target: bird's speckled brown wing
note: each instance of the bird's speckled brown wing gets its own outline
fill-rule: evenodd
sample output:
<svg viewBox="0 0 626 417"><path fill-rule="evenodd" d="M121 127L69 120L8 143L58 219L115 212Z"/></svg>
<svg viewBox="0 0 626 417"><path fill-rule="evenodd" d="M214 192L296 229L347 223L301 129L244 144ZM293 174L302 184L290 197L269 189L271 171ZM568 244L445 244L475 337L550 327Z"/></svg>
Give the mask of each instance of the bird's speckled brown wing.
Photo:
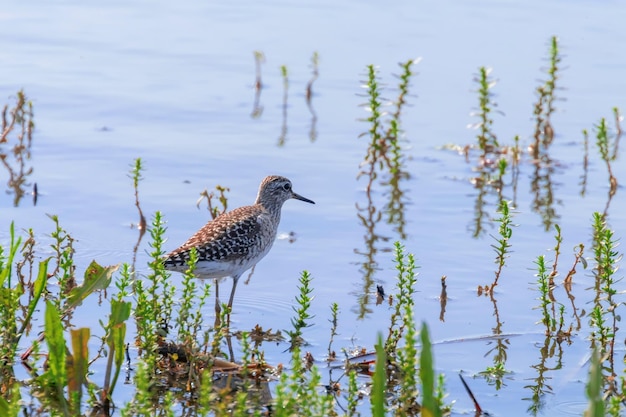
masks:
<svg viewBox="0 0 626 417"><path fill-rule="evenodd" d="M238 208L226 213L207 223L182 245L167 255L164 261L165 269L173 269L186 268L186 263L189 258L190 251L194 246L198 253L198 262L205 261L228 261L234 258L245 258L253 248L261 247L263 239L273 239L273 236L264 236L260 232L262 219L267 213L263 206L256 205Z"/></svg>

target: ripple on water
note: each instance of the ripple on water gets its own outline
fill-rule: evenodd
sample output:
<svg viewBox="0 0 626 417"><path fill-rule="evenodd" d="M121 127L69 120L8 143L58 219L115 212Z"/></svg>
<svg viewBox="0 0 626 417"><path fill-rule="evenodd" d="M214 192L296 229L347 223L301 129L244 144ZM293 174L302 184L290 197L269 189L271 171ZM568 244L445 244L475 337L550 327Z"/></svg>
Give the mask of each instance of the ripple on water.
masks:
<svg viewBox="0 0 626 417"><path fill-rule="evenodd" d="M553 408L554 413L558 412L559 415L566 415L579 416L583 415L584 412L587 408L589 404L584 401L566 401L562 402L557 402Z"/></svg>
<svg viewBox="0 0 626 417"><path fill-rule="evenodd" d="M292 303L287 300L280 300L275 294L254 292L249 292L240 296L238 294L235 296L234 307L235 313L237 313L237 309L241 314L257 314L275 316L280 317L292 315Z"/></svg>

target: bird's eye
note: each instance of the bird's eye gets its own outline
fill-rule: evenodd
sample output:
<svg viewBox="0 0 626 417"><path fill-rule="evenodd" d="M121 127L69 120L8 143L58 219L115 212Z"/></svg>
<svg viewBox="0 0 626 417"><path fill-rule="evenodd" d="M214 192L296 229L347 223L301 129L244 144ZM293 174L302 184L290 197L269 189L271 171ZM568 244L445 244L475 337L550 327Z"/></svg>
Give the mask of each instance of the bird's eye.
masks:
<svg viewBox="0 0 626 417"><path fill-rule="evenodd" d="M287 183L283 185L283 189L286 191L290 191L291 189L291 184Z"/></svg>

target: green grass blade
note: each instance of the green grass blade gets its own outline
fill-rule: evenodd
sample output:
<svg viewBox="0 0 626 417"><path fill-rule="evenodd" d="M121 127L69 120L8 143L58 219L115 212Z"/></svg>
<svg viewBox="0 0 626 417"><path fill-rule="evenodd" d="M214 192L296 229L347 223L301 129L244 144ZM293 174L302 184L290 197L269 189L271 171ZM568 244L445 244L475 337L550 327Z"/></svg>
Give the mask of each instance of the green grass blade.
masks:
<svg viewBox="0 0 626 417"><path fill-rule="evenodd" d="M90 328L81 328L76 330L72 329L70 332L72 341L73 357L72 370L68 369L68 389L70 397L72 400L72 406L74 414L80 414L81 401L82 397L82 388L85 383L89 364L89 354L88 343L90 336Z"/></svg>
<svg viewBox="0 0 626 417"><path fill-rule="evenodd" d="M67 382L66 358L67 359L65 341L63 331L63 327L58 310L52 302L47 301L46 305L45 320L45 327L46 341L49 349L48 358L48 379L49 385L56 388L56 396L63 409L65 416L70 415L67 406L67 402L64 396L64 388Z"/></svg>
<svg viewBox="0 0 626 417"><path fill-rule="evenodd" d="M10 236L9 253L5 263L2 266L0 270L0 287L4 285L7 279L9 288L11 284L10 279L12 270L13 260L21 242L21 236L16 240L15 239L14 224L12 221L10 228Z"/></svg>
<svg viewBox="0 0 626 417"><path fill-rule="evenodd" d="M602 365L599 354L597 349L594 349L592 356L590 369L589 372L589 377L586 389L586 393L589 400L589 406L583 415L586 417L601 417L605 416L605 404L603 398L603 386Z"/></svg>
<svg viewBox="0 0 626 417"><path fill-rule="evenodd" d="M435 376L433 359L432 354L432 347L429 336L428 328L425 322L423 323L420 335L422 347L420 358L420 377L422 384L422 392L423 398L421 415L431 417L441 417L442 414L436 400L434 387L435 385Z"/></svg>
<svg viewBox="0 0 626 417"><path fill-rule="evenodd" d="M114 355L115 369L114 376L109 388L109 396L112 396L122 365L124 361L125 345L126 325L125 321L130 317L131 307L131 302L112 300L111 307L111 333L109 339L109 355Z"/></svg>
<svg viewBox="0 0 626 417"><path fill-rule="evenodd" d="M374 417L385 417L385 405L386 383L386 365L387 359L383 344L382 334L379 333L376 348L377 355L371 395L372 415Z"/></svg>
<svg viewBox="0 0 626 417"><path fill-rule="evenodd" d="M24 320L20 329L17 334L15 342L16 346L17 345L24 331L30 323L30 321L40 299L42 293L46 286L47 278L47 271L49 259L47 259L39 263L38 277L35 282L33 290L33 297L30 302L28 308L27 314Z"/></svg>

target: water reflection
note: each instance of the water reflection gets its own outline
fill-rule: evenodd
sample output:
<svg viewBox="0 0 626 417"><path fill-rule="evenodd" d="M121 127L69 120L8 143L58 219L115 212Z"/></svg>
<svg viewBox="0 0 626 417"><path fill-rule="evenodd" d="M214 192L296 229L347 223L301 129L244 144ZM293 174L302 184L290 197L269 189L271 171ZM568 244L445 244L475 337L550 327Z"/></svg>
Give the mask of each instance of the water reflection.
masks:
<svg viewBox="0 0 626 417"><path fill-rule="evenodd" d="M282 115L282 119L281 132L278 139L278 146L283 146L287 139L287 131L288 133L287 120L288 96L289 84L288 71L286 66L282 64L281 69L280 67L283 80L283 94Z"/></svg>
<svg viewBox="0 0 626 417"><path fill-rule="evenodd" d="M555 131L551 122L551 116L556 111L554 103L557 99L556 92L559 88L557 84L562 69L561 65L562 57L559 50L558 39L552 36L550 43L549 54L549 67L545 70L547 77L542 85L538 86L535 91L537 98L533 110L535 125L533 136L534 142L529 148L535 168L531 182L531 192L533 196L532 209L541 216L545 231L549 231L559 217L554 207L555 203L562 204L554 196L553 183L551 178L554 171L555 163L547 152L555 139Z"/></svg>
<svg viewBox="0 0 626 417"><path fill-rule="evenodd" d="M254 86L255 96L254 95L253 109L250 116L254 119L258 118L262 115L263 111L263 107L260 103L261 91L263 86L261 72L261 66L265 61L265 57L263 53L259 51L254 51L255 65L255 70L256 74Z"/></svg>
<svg viewBox="0 0 626 417"><path fill-rule="evenodd" d="M472 179L472 183L478 190L475 206L475 218L470 228L475 238L483 234L489 194L493 194L499 207L503 199L502 194L504 184L503 180L507 167L507 153L511 150L512 174L513 205L516 206L517 192L517 184L519 176L519 161L521 154L519 147L519 137L515 136L515 145L511 147L501 145L493 130L494 121L491 115L497 110L497 105L493 100L492 88L497 84L490 74L490 70L482 66L474 80L478 85L479 107L472 115L478 117L479 121L471 126L479 130L477 137L477 146L481 152L476 168L478 176ZM562 202L554 197L554 184L552 180L555 164L547 152L555 139L555 132L551 122L551 117L555 110L556 92L559 88L557 84L561 70L561 58L557 37L552 37L550 41L549 56L550 65L545 70L547 77L542 84L535 89L537 100L533 106L534 127L533 142L528 150L534 166L531 184L531 192L533 196L532 210L540 215L546 231L550 230L559 217L554 206ZM465 152L467 157L469 146L465 146Z"/></svg>
<svg viewBox="0 0 626 417"><path fill-rule="evenodd" d="M388 242L391 238L379 235L376 228L382 217L382 212L379 211L372 200L371 192L367 191L367 205L361 208L356 202L357 214L359 220L366 231L364 238L365 249L360 249L356 248L354 252L364 258L361 262L361 271L363 278L363 287L360 293L358 301L359 309L359 318L363 318L372 311L370 307L372 294L372 289L374 282L374 274L379 269L376 260L376 255L378 251L378 242Z"/></svg>
<svg viewBox="0 0 626 417"><path fill-rule="evenodd" d="M487 197L490 191L494 191L489 182L489 174L485 172L481 171L478 177L474 177L470 181L477 191L474 203L474 218L472 223L469 228L473 237L479 237L485 232L484 224L490 221L486 207L488 206Z"/></svg>
<svg viewBox="0 0 626 417"><path fill-rule="evenodd" d="M317 138L317 131L316 127L317 121L317 116L312 104L312 98L313 94L312 87L315 82L319 76L319 56L317 52L314 52L311 61L312 72L312 76L307 85L306 90L306 100L307 106L311 115L311 125L309 133L310 142L314 142Z"/></svg>
<svg viewBox="0 0 626 417"><path fill-rule="evenodd" d="M530 367L536 372L528 381L533 381L524 387L532 393L523 400L530 401L528 412L534 415L541 413L545 406L545 394L553 394L553 387L547 382L552 378L550 374L561 369L563 365L563 343L572 344L571 336L572 332L581 330L581 316L584 312L580 313L575 304L575 297L572 291L573 278L580 266L586 267L586 262L583 256L584 247L581 243L574 248L574 261L563 282L562 292L554 279L559 276L559 263L562 239L560 228L555 226L556 231L554 253L551 271L547 270L543 261L543 256L540 256L536 263L539 272L537 276L541 295L540 300L543 317L542 322L545 326L545 338L542 345L536 345L540 354L538 362ZM571 316L576 322L566 323L566 305L560 301L563 291L569 300L572 308Z"/></svg>
<svg viewBox="0 0 626 417"><path fill-rule="evenodd" d="M401 181L408 180L409 178L409 174L405 172L399 171L393 174L387 182L383 182L382 185L387 187L386 193L388 198L386 202L385 211L387 216L386 220L388 224L392 226L393 231L396 233L400 240L405 240L407 236L405 228L406 224L405 212L407 200L405 197L405 192L401 186Z"/></svg>
<svg viewBox="0 0 626 417"><path fill-rule="evenodd" d="M614 160L617 158L619 147L620 140L623 132L621 127L621 123L624 118L618 107L613 108L616 131L615 138L613 146L613 151L611 159Z"/></svg>
<svg viewBox="0 0 626 417"><path fill-rule="evenodd" d="M547 153L542 153L539 157L539 159L534 161L534 168L531 183L531 191L533 198L531 205L532 210L541 216L545 232L551 230L555 223L560 217L557 213L555 207L555 203L562 204L561 200L555 198L554 193L554 185L552 180L552 176L555 172L554 163L550 158Z"/></svg>
<svg viewBox="0 0 626 417"><path fill-rule="evenodd" d="M507 384L503 383L504 376L510 372L506 370L506 365L508 349L510 342L509 338L503 336L502 327L503 324L501 320L496 299L492 290L489 294L493 307L493 315L495 318L495 326L492 328L493 342L488 343L488 346L494 344L484 355L486 357L493 354L493 366L489 367L484 371L479 373L484 376L487 383L494 386L498 390Z"/></svg>
<svg viewBox="0 0 626 417"><path fill-rule="evenodd" d="M480 156L478 165L473 169L479 174L469 180L477 191L474 204L474 218L469 227L473 237L481 237L486 231L485 226L491 223L492 220L487 207L491 206L500 207L503 201L507 200L504 195L503 190L506 185L505 180L505 176L509 163L507 159L510 152L513 156L511 164L513 166L511 186L516 193L517 187L517 181L519 174L518 161L515 156L517 154L513 151L509 152L508 148L495 149L488 154L484 154Z"/></svg>
<svg viewBox="0 0 626 417"><path fill-rule="evenodd" d="M8 173L7 192L14 195L13 204L16 208L31 186L27 178L33 173L33 168L30 164L32 137L34 127L32 102L28 100L23 91L18 91L15 100L15 106L9 109L9 104L5 105L2 111L2 123L0 137L0 161ZM32 190L34 206L37 201L37 188L35 183Z"/></svg>
<svg viewBox="0 0 626 417"><path fill-rule="evenodd" d="M524 388L531 391L531 396L523 399L531 402L527 411L533 415L537 415L541 413L546 404L545 397L546 394L553 394L553 387L548 382L553 378L548 374L552 371L560 370L563 366L563 350L561 344L563 340L555 338L547 334L542 345L535 345L540 353L538 363L530 366L536 371L536 376L531 379L532 383L528 384ZM555 362L551 365L548 363L551 358Z"/></svg>
<svg viewBox="0 0 626 417"><path fill-rule="evenodd" d="M305 101L311 117L309 133L309 140L314 143L318 136L317 127L317 114L314 109L312 100L313 96L313 85L319 77L319 56L317 52L314 52L311 59L312 75L306 86L305 93ZM266 59L264 53L260 51L254 51L255 69L254 95L253 106L250 116L254 119L262 117L264 108L261 102L261 93L263 88L262 73L261 69ZM288 69L286 65L280 65L283 89L283 93L281 111L281 127L277 142L278 147L284 146L288 138L288 113L289 79Z"/></svg>
<svg viewBox="0 0 626 417"><path fill-rule="evenodd" d="M363 258L360 263L363 279L362 288L358 294L359 318L363 318L371 312L371 300L378 291L373 290L375 272L379 270L376 256L379 251L388 252L392 249L388 242L392 240L403 240L407 238L406 229L405 209L408 201L403 187L403 181L410 179L410 175L399 168L391 172L390 178L386 181L376 181L377 175L375 171L365 173L368 179L368 183L366 187L366 205L362 206L357 202L355 206L357 210L357 216L365 231L363 238L364 244L364 249L355 248L354 252ZM391 231L380 231L380 223L384 218L386 225L391 226ZM374 188L382 187L382 193L375 193ZM374 198L375 194L384 198ZM382 211L379 206L383 207Z"/></svg>
<svg viewBox="0 0 626 417"><path fill-rule="evenodd" d="M447 289L446 278L448 278L444 275L441 279L441 292L439 297L440 303L440 315L439 317L440 321L445 322L445 315L447 303Z"/></svg>
<svg viewBox="0 0 626 417"><path fill-rule="evenodd" d="M140 204L138 184L142 179L142 172L143 170L141 158L136 158L134 166L130 173L130 176L133 180L135 203L139 216L139 220L136 226L139 232L137 241L132 252L133 253L131 267L131 273L134 275L136 271L136 262L138 249L145 234L147 227L147 223ZM132 223L130 227L136 227Z"/></svg>
<svg viewBox="0 0 626 417"><path fill-rule="evenodd" d="M474 217L468 228L473 237L481 237L486 231L486 226L491 225L491 220L489 207L499 207L504 200L511 200L513 208L517 206L517 193L520 171L521 151L519 145L519 137L516 136L514 146L490 147L482 150L473 169L476 174L469 179L476 192L474 199ZM529 154L538 156L533 161L533 169L530 188L533 199L531 205L532 210L540 215L546 231L550 230L560 217L556 211L555 205L563 203L555 195L554 191L555 185L552 178L556 171L556 164L545 150L537 152L532 145L529 149ZM463 147L453 146L447 147L462 152L466 159L469 163L472 146L468 145ZM586 182L586 175L582 180L584 195ZM505 195L506 188L510 189L510 196Z"/></svg>
<svg viewBox="0 0 626 417"><path fill-rule="evenodd" d="M580 183L581 189L580 193L581 197L585 197L587 186L588 173L589 155L589 149L588 142L589 144L588 135L588 131L584 128L582 132L583 134L583 171L581 175L581 181Z"/></svg>
<svg viewBox="0 0 626 417"><path fill-rule="evenodd" d="M400 120L409 93L410 81L414 75L413 67L420 60L410 60L399 64L402 71L399 76L398 95L391 103L385 102L381 99L382 90L378 71L372 64L367 67L367 80L364 85L367 102L362 105L370 115L364 121L368 123L368 131L360 136L369 138L369 144L356 179L364 178L368 181L365 187L366 205L361 205L356 201L357 216L365 231L363 249L355 248L355 253L361 256L360 269L363 276L363 285L358 294L358 316L363 319L370 311L371 300L373 293L374 276L379 267L375 257L379 251L389 252L392 248L387 244L390 240L406 240L406 229L405 211L408 201L403 183L411 178L405 167L406 158L405 151L401 144L403 140ZM380 223L382 219L392 230L380 231ZM390 113L383 112L383 107L389 105L393 107Z"/></svg>

